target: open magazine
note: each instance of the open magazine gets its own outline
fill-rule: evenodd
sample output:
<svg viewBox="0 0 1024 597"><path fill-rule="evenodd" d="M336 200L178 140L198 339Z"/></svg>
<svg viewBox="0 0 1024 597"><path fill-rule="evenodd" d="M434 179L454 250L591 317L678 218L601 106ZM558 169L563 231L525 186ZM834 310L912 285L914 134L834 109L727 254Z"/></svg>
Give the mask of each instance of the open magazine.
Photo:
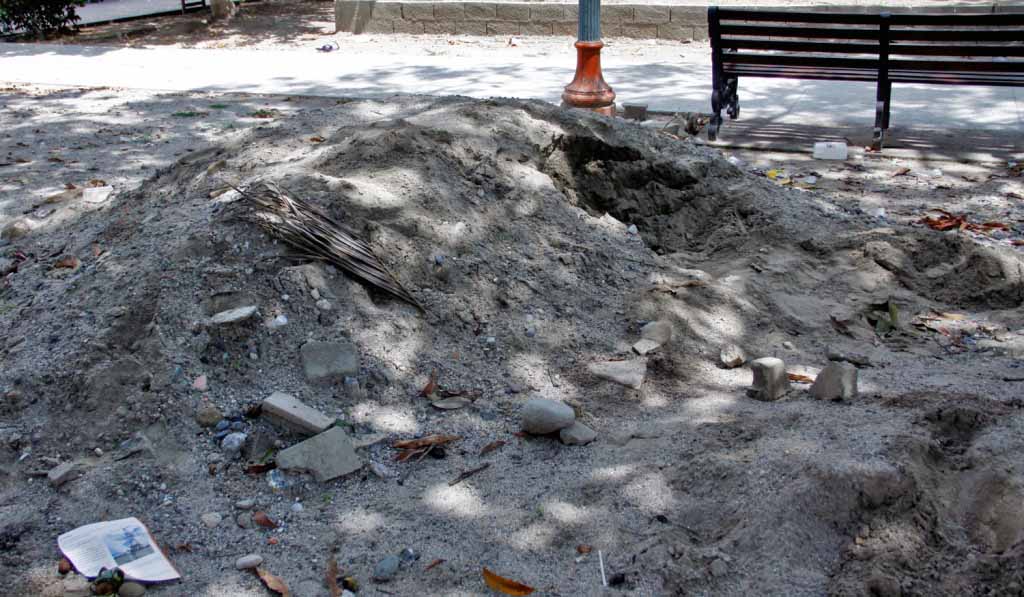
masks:
<svg viewBox="0 0 1024 597"><path fill-rule="evenodd" d="M179 579L180 575L159 547L147 528L135 517L118 520L89 524L58 536L58 547L78 572L89 578L97 576L102 568L120 568L128 579L146 582L158 582Z"/></svg>

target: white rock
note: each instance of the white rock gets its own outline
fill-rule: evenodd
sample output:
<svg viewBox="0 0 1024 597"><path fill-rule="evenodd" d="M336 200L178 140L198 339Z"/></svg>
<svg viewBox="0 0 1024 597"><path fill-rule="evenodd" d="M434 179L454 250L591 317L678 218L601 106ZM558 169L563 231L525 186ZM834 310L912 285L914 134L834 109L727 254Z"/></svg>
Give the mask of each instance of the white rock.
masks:
<svg viewBox="0 0 1024 597"><path fill-rule="evenodd" d="M655 350L661 346L661 343L647 339L641 339L632 346L632 348L638 355L643 356Z"/></svg>
<svg viewBox="0 0 1024 597"><path fill-rule="evenodd" d="M324 431L333 425L334 420L316 409L307 405L291 395L281 392L274 392L271 396L264 400L261 407L262 415L288 428L306 435L314 435Z"/></svg>
<svg viewBox="0 0 1024 597"><path fill-rule="evenodd" d="M47 476L52 487L59 487L68 481L77 476L78 472L77 464L70 462L66 462L58 465L48 471Z"/></svg>
<svg viewBox="0 0 1024 597"><path fill-rule="evenodd" d="M211 323L219 325L228 324L238 322L247 319L255 314L258 308L250 305L224 311L217 313L211 319Z"/></svg>
<svg viewBox="0 0 1024 597"><path fill-rule="evenodd" d="M202 515L201 520L205 526L209 528L213 528L219 525L222 520L222 516L218 513L214 512L210 512Z"/></svg>
<svg viewBox="0 0 1024 597"><path fill-rule="evenodd" d="M665 344L671 341L674 335L674 329L671 323L667 321L652 321L644 325L641 329L641 338L653 341L661 344Z"/></svg>
<svg viewBox="0 0 1024 597"><path fill-rule="evenodd" d="M746 356L742 348L735 344L729 344L721 349L719 359L722 366L727 369L732 369L742 366L746 361Z"/></svg>
<svg viewBox="0 0 1024 597"><path fill-rule="evenodd" d="M551 433L572 425L575 420L575 413L570 406L562 402L547 399L535 398L527 401L523 406L521 411L522 429L528 433L540 435Z"/></svg>
<svg viewBox="0 0 1024 597"><path fill-rule="evenodd" d="M646 374L646 361L641 359L626 361L612 361L592 363L588 365L588 371L597 377L635 389L639 389L643 384Z"/></svg>
<svg viewBox="0 0 1024 597"><path fill-rule="evenodd" d="M84 202L92 204L98 204L107 201L114 190L112 186L104 186L100 187L88 187L83 190L82 197Z"/></svg>

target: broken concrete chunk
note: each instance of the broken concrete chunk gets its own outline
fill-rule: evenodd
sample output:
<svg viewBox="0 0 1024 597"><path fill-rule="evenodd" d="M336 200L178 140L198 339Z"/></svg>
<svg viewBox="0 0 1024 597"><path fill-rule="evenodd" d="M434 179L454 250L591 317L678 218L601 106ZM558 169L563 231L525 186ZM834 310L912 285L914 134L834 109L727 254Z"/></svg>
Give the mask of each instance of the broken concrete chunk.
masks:
<svg viewBox="0 0 1024 597"><path fill-rule="evenodd" d="M732 369L742 366L746 361L746 356L742 348L735 344L729 344L722 348L720 352L720 363L724 369Z"/></svg>
<svg viewBox="0 0 1024 597"><path fill-rule="evenodd" d="M838 362L832 362L819 373L810 389L811 396L824 400L839 400L857 397L858 370L853 364Z"/></svg>
<svg viewBox="0 0 1024 597"><path fill-rule="evenodd" d="M308 381L319 381L356 375L359 370L359 357L356 347L351 343L346 341L328 342L314 342L305 343L300 350L305 375Z"/></svg>
<svg viewBox="0 0 1024 597"><path fill-rule="evenodd" d="M303 434L312 435L323 432L334 424L334 420L316 409L307 405L291 395L281 392L276 392L263 401L261 409L262 415L283 426Z"/></svg>
<svg viewBox="0 0 1024 597"><path fill-rule="evenodd" d="M826 355L829 361L835 361L848 362L860 368L869 367L873 366L869 356L862 354L840 351L830 346L826 348Z"/></svg>
<svg viewBox="0 0 1024 597"><path fill-rule="evenodd" d="M641 329L641 338L655 342L661 345L668 343L673 339L674 331L672 324L667 321L653 321L644 325Z"/></svg>
<svg viewBox="0 0 1024 597"><path fill-rule="evenodd" d="M561 429L559 435L563 444L570 445L585 445L593 441L597 438L597 432L579 422L575 422L568 427Z"/></svg>
<svg viewBox="0 0 1024 597"><path fill-rule="evenodd" d="M331 429L284 450L277 455L278 468L285 471L309 472L320 482L326 482L359 470L363 465L346 433L340 427L332 427Z"/></svg>
<svg viewBox="0 0 1024 597"><path fill-rule="evenodd" d="M248 319L255 314L258 308L255 306L250 305L216 313L211 319L211 323L219 325L234 323Z"/></svg>
<svg viewBox="0 0 1024 597"><path fill-rule="evenodd" d="M524 404L521 412L522 424L522 429L528 433L540 435L551 433L572 425L575 420L575 414L572 407L562 402L548 399L534 398Z"/></svg>
<svg viewBox="0 0 1024 597"><path fill-rule="evenodd" d="M766 357L752 361L750 365L753 375L752 386L749 391L752 397L759 400L772 401L779 399L791 388L784 362L780 359L773 357Z"/></svg>
<svg viewBox="0 0 1024 597"><path fill-rule="evenodd" d="M597 377L635 389L639 389L643 384L646 373L646 361L641 359L626 361L613 361L592 363L588 365L588 371Z"/></svg>
<svg viewBox="0 0 1024 597"><path fill-rule="evenodd" d="M60 486L77 476L78 472L78 468L76 464L71 462L66 462L56 466L50 470L47 474L49 482L55 488Z"/></svg>

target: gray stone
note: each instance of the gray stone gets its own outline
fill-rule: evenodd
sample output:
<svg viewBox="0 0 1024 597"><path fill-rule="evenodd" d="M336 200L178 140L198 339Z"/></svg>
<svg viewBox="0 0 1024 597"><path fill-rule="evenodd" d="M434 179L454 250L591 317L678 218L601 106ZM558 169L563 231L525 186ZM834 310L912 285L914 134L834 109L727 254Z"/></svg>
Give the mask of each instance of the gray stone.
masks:
<svg viewBox="0 0 1024 597"><path fill-rule="evenodd" d="M643 384L646 373L646 360L637 359L628 361L613 361L592 363L588 365L588 371L597 377L635 389L639 389Z"/></svg>
<svg viewBox="0 0 1024 597"><path fill-rule="evenodd" d="M730 369L736 368L742 366L746 361L746 355L742 348L735 344L728 344L720 350L719 361L723 368Z"/></svg>
<svg viewBox="0 0 1024 597"><path fill-rule="evenodd" d="M401 561L399 557L395 555L389 555L375 565L372 579L377 582L387 582L393 579L396 575L399 569Z"/></svg>
<svg viewBox="0 0 1024 597"><path fill-rule="evenodd" d="M140 597L146 593L146 586L134 581L127 581L123 583L118 591L118 597Z"/></svg>
<svg viewBox="0 0 1024 597"><path fill-rule="evenodd" d="M47 477L52 487L59 487L78 475L78 468L76 464L71 462L66 462L58 465L48 471Z"/></svg>
<svg viewBox="0 0 1024 597"><path fill-rule="evenodd" d="M597 432L579 422L574 422L573 424L560 430L560 438L562 442L567 445L585 445L593 441L597 438Z"/></svg>
<svg viewBox="0 0 1024 597"><path fill-rule="evenodd" d="M261 411L263 416L268 417L271 421L303 434L312 435L323 432L334 424L334 420L321 412L305 404L293 396L282 392L276 392L263 401Z"/></svg>
<svg viewBox="0 0 1024 597"><path fill-rule="evenodd" d="M811 396L824 400L838 400L854 398L858 393L858 370L853 364L838 362L832 362L823 369L817 376L810 389Z"/></svg>
<svg viewBox="0 0 1024 597"><path fill-rule="evenodd" d="M829 361L848 362L860 368L872 367L873 365L869 356L857 353L840 351L830 346L826 348L826 355Z"/></svg>
<svg viewBox="0 0 1024 597"><path fill-rule="evenodd" d="M260 554L249 554L248 555L242 556L237 559L235 563L236 569L241 570L247 570L255 568L259 566L263 563L264 559Z"/></svg>
<svg viewBox="0 0 1024 597"><path fill-rule="evenodd" d="M255 500L251 498L239 500L235 503L235 508L242 510L248 510L252 509L255 505Z"/></svg>
<svg viewBox="0 0 1024 597"><path fill-rule="evenodd" d="M211 321L214 324L221 325L234 323L248 319L254 315L258 309L256 306L248 305L220 312L212 316Z"/></svg>
<svg viewBox="0 0 1024 597"><path fill-rule="evenodd" d="M326 342L312 341L303 345L300 350L303 367L306 378L311 381L320 381L357 375L359 368L359 357L356 347L351 343L346 341Z"/></svg>
<svg viewBox="0 0 1024 597"><path fill-rule="evenodd" d="M282 451L277 456L278 468L285 471L300 471L312 473L318 481L325 482L354 472L362 468L363 463L356 453L351 441L343 429L337 427L333 428Z"/></svg>
<svg viewBox="0 0 1024 597"><path fill-rule="evenodd" d="M711 562L710 567L710 571L712 576L717 577L725 576L728 572L728 564L722 558L717 558Z"/></svg>
<svg viewBox="0 0 1024 597"><path fill-rule="evenodd" d="M222 449L227 453L236 456L240 454L241 450L244 445L247 438L247 434L240 432L235 432L229 434L224 437L221 443Z"/></svg>
<svg viewBox="0 0 1024 597"><path fill-rule="evenodd" d="M216 426L224 417L217 407L209 403L205 402L197 409L195 416L196 422L202 427L208 428Z"/></svg>
<svg viewBox="0 0 1024 597"><path fill-rule="evenodd" d="M201 516L201 520L203 524L209 528L213 528L219 525L222 520L222 516L218 513L214 512L209 512L211 513L206 513Z"/></svg>
<svg viewBox="0 0 1024 597"><path fill-rule="evenodd" d="M773 357L766 357L752 361L750 365L753 375L753 382L749 393L756 399L766 401L774 401L783 396L791 388L784 362L780 359Z"/></svg>
<svg viewBox="0 0 1024 597"><path fill-rule="evenodd" d="M671 341L674 335L674 330L672 324L667 321L653 321L648 323L641 328L641 338L657 342L660 344L665 344Z"/></svg>
<svg viewBox="0 0 1024 597"><path fill-rule="evenodd" d="M248 512L241 512L236 518L236 523L240 528L247 529L253 528L254 522L252 515Z"/></svg>
<svg viewBox="0 0 1024 597"><path fill-rule="evenodd" d="M546 399L535 398L528 401L523 405L521 413L522 423L522 430L532 434L544 434L551 433L572 425L575 420L575 413L570 406L562 402Z"/></svg>

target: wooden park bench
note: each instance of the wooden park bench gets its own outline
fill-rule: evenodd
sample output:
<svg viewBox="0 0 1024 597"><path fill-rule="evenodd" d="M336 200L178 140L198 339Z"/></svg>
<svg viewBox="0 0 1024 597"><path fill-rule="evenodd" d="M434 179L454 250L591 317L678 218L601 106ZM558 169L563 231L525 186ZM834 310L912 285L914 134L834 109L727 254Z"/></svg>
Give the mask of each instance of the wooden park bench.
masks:
<svg viewBox="0 0 1024 597"><path fill-rule="evenodd" d="M715 140L723 122L721 113L724 108L733 120L739 117L738 78L755 77L849 81L872 81L877 83L876 114L872 148L880 151L890 120L891 91L893 83L987 86L1024 86L1024 12L924 14L909 13L844 13L749 10L709 7L709 34L712 46L712 117L708 126L708 139Z"/></svg>

